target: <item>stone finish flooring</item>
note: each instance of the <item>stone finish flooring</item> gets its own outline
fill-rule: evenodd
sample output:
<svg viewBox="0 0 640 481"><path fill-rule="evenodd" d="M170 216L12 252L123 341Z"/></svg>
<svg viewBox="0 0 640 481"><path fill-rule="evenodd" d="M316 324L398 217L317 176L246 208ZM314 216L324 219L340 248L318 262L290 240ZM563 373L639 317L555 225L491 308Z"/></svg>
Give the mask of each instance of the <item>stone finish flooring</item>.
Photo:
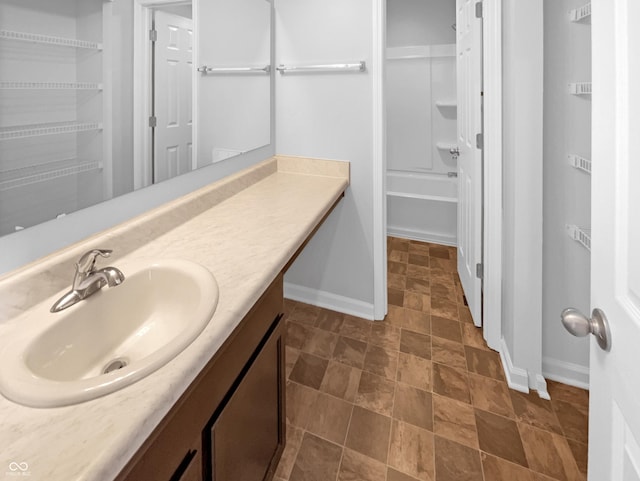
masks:
<svg viewBox="0 0 640 481"><path fill-rule="evenodd" d="M507 388L498 353L488 349L479 330L472 324L456 272L455 248L393 238L388 239L389 314L383 322L373 322L292 301L284 301L287 320L287 445L275 476L276 481L515 481L586 480L588 392L549 381L550 402L540 399L536 393L524 394Z"/></svg>

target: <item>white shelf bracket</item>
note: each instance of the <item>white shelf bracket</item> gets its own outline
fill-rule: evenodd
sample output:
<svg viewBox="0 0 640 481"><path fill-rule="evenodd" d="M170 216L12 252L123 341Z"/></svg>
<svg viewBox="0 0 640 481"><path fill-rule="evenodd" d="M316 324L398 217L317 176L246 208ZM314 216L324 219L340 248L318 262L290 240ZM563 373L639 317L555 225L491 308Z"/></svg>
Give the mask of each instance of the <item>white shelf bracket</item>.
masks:
<svg viewBox="0 0 640 481"><path fill-rule="evenodd" d="M581 20L590 16L591 14L591 3L588 3L578 8L569 11L569 20L572 22L577 22Z"/></svg>
<svg viewBox="0 0 640 481"><path fill-rule="evenodd" d="M574 83L569 83L568 86L569 93L573 95L592 95L592 82L576 82Z"/></svg>
<svg viewBox="0 0 640 481"><path fill-rule="evenodd" d="M585 158L578 155L573 154L569 154L567 157L569 164L573 167L586 173L591 174L592 163L591 160Z"/></svg>
<svg viewBox="0 0 640 481"><path fill-rule="evenodd" d="M591 229L582 228L576 225L571 225L567 224L566 227L568 236L572 239L580 244L584 247L589 251L591 247Z"/></svg>

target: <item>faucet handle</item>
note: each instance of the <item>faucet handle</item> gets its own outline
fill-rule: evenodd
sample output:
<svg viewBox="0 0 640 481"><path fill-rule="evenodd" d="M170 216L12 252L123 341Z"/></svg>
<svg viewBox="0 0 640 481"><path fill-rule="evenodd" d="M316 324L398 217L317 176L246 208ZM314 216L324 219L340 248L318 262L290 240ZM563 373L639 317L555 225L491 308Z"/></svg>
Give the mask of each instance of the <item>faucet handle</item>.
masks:
<svg viewBox="0 0 640 481"><path fill-rule="evenodd" d="M109 249L93 249L83 254L76 264L76 273L87 273L93 270L97 257L101 256L106 258L110 256L113 251Z"/></svg>

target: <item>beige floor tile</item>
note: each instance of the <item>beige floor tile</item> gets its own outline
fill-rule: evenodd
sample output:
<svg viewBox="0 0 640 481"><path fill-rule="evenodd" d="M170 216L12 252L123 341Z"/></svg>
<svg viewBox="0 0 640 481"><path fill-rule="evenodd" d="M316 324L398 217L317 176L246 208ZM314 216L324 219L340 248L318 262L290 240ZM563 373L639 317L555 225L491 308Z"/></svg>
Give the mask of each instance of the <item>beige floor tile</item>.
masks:
<svg viewBox="0 0 640 481"><path fill-rule="evenodd" d="M431 361L411 354L400 352L399 357L397 374L396 378L398 382L401 382L426 391L431 391L432 387L432 366Z"/></svg>
<svg viewBox="0 0 640 481"><path fill-rule="evenodd" d="M458 306L457 301L435 296L431 298L431 314L435 316L441 317L453 320L459 320Z"/></svg>
<svg viewBox="0 0 640 481"><path fill-rule="evenodd" d="M416 292L406 291L404 293L404 302L403 306L408 309L410 309L425 312L430 312L431 300L430 295Z"/></svg>
<svg viewBox="0 0 640 481"><path fill-rule="evenodd" d="M387 416L391 416L393 408L395 391L395 382L363 370L357 392L354 402L359 406Z"/></svg>
<svg viewBox="0 0 640 481"><path fill-rule="evenodd" d="M490 349L487 346L482 334L482 329L477 327L471 323L461 323L462 332L463 336L463 344L480 349L486 350Z"/></svg>
<svg viewBox="0 0 640 481"><path fill-rule="evenodd" d="M388 467L387 472L387 481L419 481L415 478L406 474L400 472L390 467Z"/></svg>
<svg viewBox="0 0 640 481"><path fill-rule="evenodd" d="M426 267L429 267L430 263L430 260L428 255L423 255L416 253L411 253L410 251L408 259L408 263L414 265Z"/></svg>
<svg viewBox="0 0 640 481"><path fill-rule="evenodd" d="M374 322L372 326L370 340L369 339L370 344L397 351L399 350L400 342L400 328L396 327L385 322Z"/></svg>
<svg viewBox="0 0 640 481"><path fill-rule="evenodd" d="M548 391L551 397L552 401L558 400L575 404L585 407L588 407L589 403L589 391L575 387L553 381L547 380L547 385Z"/></svg>
<svg viewBox="0 0 640 481"><path fill-rule="evenodd" d="M305 342L307 338L311 335L313 331L309 326L305 326L299 323L291 321L287 321L286 328L286 336L285 341L286 345L292 347L296 349L301 349Z"/></svg>
<svg viewBox="0 0 640 481"><path fill-rule="evenodd" d="M427 359L431 359L431 339L429 335L422 334L407 330L408 329L401 329L400 351L405 353L410 354Z"/></svg>
<svg viewBox="0 0 640 481"><path fill-rule="evenodd" d="M434 451L434 437L432 432L426 430L394 419L392 429L388 463L392 468L421 480L426 481L435 481Z"/></svg>
<svg viewBox="0 0 640 481"><path fill-rule="evenodd" d="M393 418L406 422L427 430L433 431L433 418L432 395L431 393L400 383L396 385L394 405L393 406Z"/></svg>
<svg viewBox="0 0 640 481"><path fill-rule="evenodd" d="M344 314L329 310L325 309L320 309L315 325L317 328L334 333L335 334L339 333L343 323L344 319Z"/></svg>
<svg viewBox="0 0 640 481"><path fill-rule="evenodd" d="M343 448L330 442L317 437L309 433L305 433L289 479L291 481L324 481L336 479L342 455Z"/></svg>
<svg viewBox="0 0 640 481"><path fill-rule="evenodd" d="M287 479L292 471L298 452L300 446L303 438L304 430L287 424L286 431L286 444L276 471L275 476Z"/></svg>
<svg viewBox="0 0 640 481"><path fill-rule="evenodd" d="M387 286L390 288L404 290L406 286L406 276L398 274L388 274L387 279Z"/></svg>
<svg viewBox="0 0 640 481"><path fill-rule="evenodd" d="M529 465L532 470L562 481L581 481L587 478L580 472L567 441L564 437L550 432L537 429L525 423L519 423L518 425Z"/></svg>
<svg viewBox="0 0 640 481"><path fill-rule="evenodd" d="M441 436L447 438L475 449L479 448L474 411L472 406L468 404L435 394L433 396L434 424L433 432Z"/></svg>
<svg viewBox="0 0 640 481"><path fill-rule="evenodd" d="M433 336L444 338L457 343L462 343L462 331L460 322L432 315L431 318L431 332Z"/></svg>
<svg viewBox="0 0 640 481"><path fill-rule="evenodd" d="M536 392L524 393L512 390L510 390L510 395L517 420L545 430L554 432L558 434L562 434L562 429L559 421L553 409L550 401L540 398Z"/></svg>
<svg viewBox="0 0 640 481"><path fill-rule="evenodd" d="M358 388L360 382L361 370L336 361L330 361L327 368L320 390L327 393L350 402L353 402L356 396Z"/></svg>
<svg viewBox="0 0 640 481"><path fill-rule="evenodd" d="M568 438L583 444L588 444L588 416L589 412L588 408L589 407L556 400L551 403L554 411L560 423L564 435Z"/></svg>
<svg viewBox="0 0 640 481"><path fill-rule="evenodd" d="M466 360L464 346L460 343L451 341L434 335L431 340L432 344L431 358L433 362L436 362L451 367L466 371Z"/></svg>
<svg viewBox="0 0 640 481"><path fill-rule="evenodd" d="M364 342L368 342L371 333L372 321L367 320L348 315L345 315L343 323L339 335L344 336Z"/></svg>
<svg viewBox="0 0 640 481"><path fill-rule="evenodd" d="M456 304L455 314L457 318L457 293L455 284L434 280L431 285L430 293L432 297L449 301Z"/></svg>
<svg viewBox="0 0 640 481"><path fill-rule="evenodd" d="M404 251L396 250L392 249L389 254L388 256L388 260L390 261L402 263L407 263L409 255L408 252Z"/></svg>
<svg viewBox="0 0 640 481"><path fill-rule="evenodd" d="M528 469L495 456L485 453L481 453L481 456L485 481L534 481L533 473Z"/></svg>
<svg viewBox="0 0 640 481"><path fill-rule="evenodd" d="M351 403L345 401L323 393L319 393L314 403L310 408L313 415L308 419L306 430L324 439L331 441L340 445L344 444L345 439L353 407Z"/></svg>
<svg viewBox="0 0 640 481"><path fill-rule="evenodd" d="M484 481L479 451L435 435L435 468L437 481Z"/></svg>
<svg viewBox="0 0 640 481"><path fill-rule="evenodd" d="M454 399L471 404L468 376L467 372L444 365L432 362L432 378L433 392Z"/></svg>
<svg viewBox="0 0 640 481"><path fill-rule="evenodd" d="M386 468L385 464L368 457L355 451L345 448L338 476L338 481L386 481Z"/></svg>
<svg viewBox="0 0 640 481"><path fill-rule="evenodd" d="M406 281L405 290L408 291L424 294L430 294L430 285L429 280L420 278L407 277Z"/></svg>
<svg viewBox="0 0 640 481"><path fill-rule="evenodd" d="M406 275L413 278L420 279L431 280L431 271L428 267L411 264L408 264L406 271Z"/></svg>
<svg viewBox="0 0 640 481"><path fill-rule="evenodd" d="M328 364L328 360L303 352L301 352L297 360L289 377L289 379L298 383L315 389L319 389L324 377Z"/></svg>
<svg viewBox="0 0 640 481"><path fill-rule="evenodd" d="M404 306L405 289L399 289L388 287L388 291L387 300L389 305L394 305L402 307Z"/></svg>
<svg viewBox="0 0 640 481"><path fill-rule="evenodd" d="M389 444L389 439L391 423L390 418L357 406L355 406L353 411L345 446L367 456L383 463L387 463L387 451Z"/></svg>
<svg viewBox="0 0 640 481"><path fill-rule="evenodd" d="M314 355L327 359L331 358L338 339L338 335L321 329L314 328L312 332L306 338L301 350Z"/></svg>
<svg viewBox="0 0 640 481"><path fill-rule="evenodd" d="M313 404L318 393L316 390L307 387L288 380L286 388L286 414L287 424L305 429L311 413L308 407Z"/></svg>
<svg viewBox="0 0 640 481"><path fill-rule="evenodd" d="M319 308L308 304L298 303L298 304L289 315L289 320L298 322L301 324L313 327L317 319L319 312Z"/></svg>
<svg viewBox="0 0 640 481"><path fill-rule="evenodd" d="M285 373L287 380L289 377L291 372L297 361L300 354L300 351L291 347L287 346L285 348Z"/></svg>
<svg viewBox="0 0 640 481"><path fill-rule="evenodd" d="M431 331L431 326L430 315L428 312L418 311L410 309L406 309L402 327L404 329L423 334L429 335Z"/></svg>
<svg viewBox="0 0 640 481"><path fill-rule="evenodd" d="M480 409L511 418L515 418L508 387L504 382L482 376L476 374L470 373L469 378L472 401L473 405Z"/></svg>
<svg viewBox="0 0 640 481"><path fill-rule="evenodd" d="M365 342L359 341L348 337L340 336L336 344L333 355L333 360L335 360L357 368L362 368L366 351L367 345Z"/></svg>
<svg viewBox="0 0 640 481"><path fill-rule="evenodd" d="M469 346L464 346L468 371L503 381L505 381L503 369L499 355L497 352L479 349Z"/></svg>
<svg viewBox="0 0 640 481"><path fill-rule="evenodd" d="M476 424L478 433L479 445L481 450L488 453L518 464L524 467L529 467L518 428L516 422L510 419L477 409L475 409Z"/></svg>
<svg viewBox="0 0 640 481"><path fill-rule="evenodd" d="M387 378L393 380L396 376L398 361L398 356L399 352L395 350L386 349L382 347L369 344L365 357L363 366L363 370L368 371Z"/></svg>

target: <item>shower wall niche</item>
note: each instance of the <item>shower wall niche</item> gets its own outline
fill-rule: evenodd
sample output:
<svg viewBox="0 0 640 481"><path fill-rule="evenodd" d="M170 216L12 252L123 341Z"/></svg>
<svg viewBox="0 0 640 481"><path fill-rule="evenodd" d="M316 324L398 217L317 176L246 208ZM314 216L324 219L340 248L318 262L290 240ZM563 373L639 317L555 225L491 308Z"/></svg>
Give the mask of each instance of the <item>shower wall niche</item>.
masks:
<svg viewBox="0 0 640 481"><path fill-rule="evenodd" d="M112 3L102 0L1 0L0 5L0 236L94 204L111 196L110 175L110 143L109 106L110 86L105 72L109 69L109 55L105 48L105 26Z"/></svg>
<svg viewBox="0 0 640 481"><path fill-rule="evenodd" d="M457 166L456 143L457 110L456 89L455 16L455 0L440 0L428 2L389 0L387 19L386 80L387 122L387 187L388 233L396 236L451 245L456 245L457 215Z"/></svg>

